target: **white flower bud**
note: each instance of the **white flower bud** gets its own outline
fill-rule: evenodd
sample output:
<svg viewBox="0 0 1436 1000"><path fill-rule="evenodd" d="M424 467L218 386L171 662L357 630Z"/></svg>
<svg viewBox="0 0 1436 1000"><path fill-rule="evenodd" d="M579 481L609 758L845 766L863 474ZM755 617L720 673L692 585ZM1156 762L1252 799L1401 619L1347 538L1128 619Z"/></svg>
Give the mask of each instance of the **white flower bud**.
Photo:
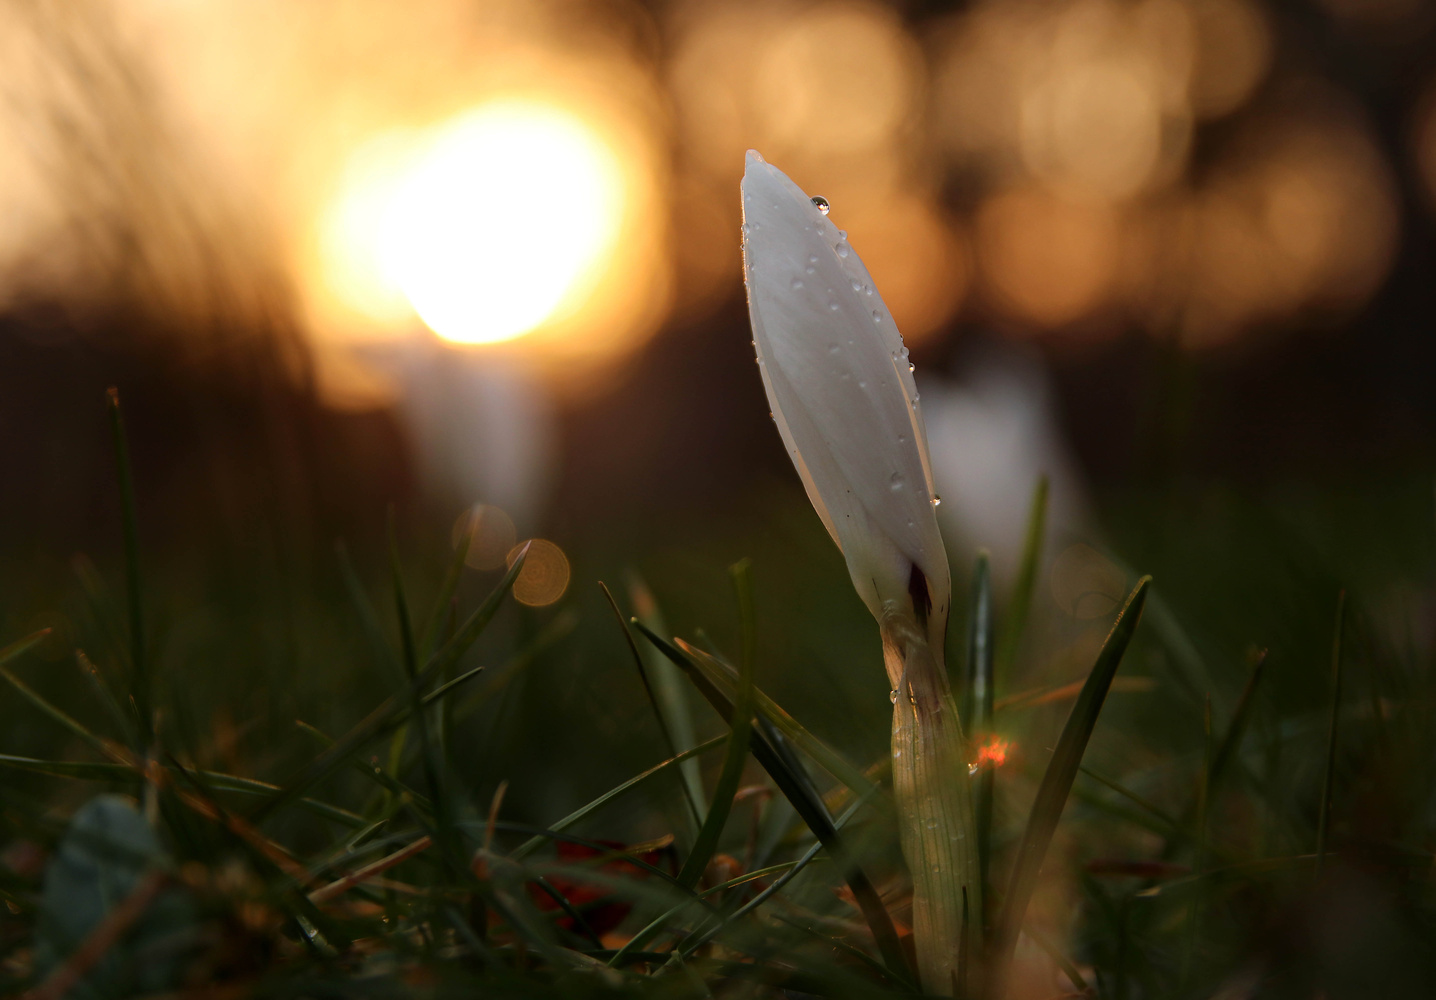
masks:
<svg viewBox="0 0 1436 1000"><path fill-rule="evenodd" d="M810 499L843 554L857 592L879 622L899 607L924 626L932 649L941 655L950 599L949 569L934 510L936 502L920 404L906 349L878 290L846 236L792 180L749 150L742 184L744 261L750 318L762 377L777 425Z"/></svg>

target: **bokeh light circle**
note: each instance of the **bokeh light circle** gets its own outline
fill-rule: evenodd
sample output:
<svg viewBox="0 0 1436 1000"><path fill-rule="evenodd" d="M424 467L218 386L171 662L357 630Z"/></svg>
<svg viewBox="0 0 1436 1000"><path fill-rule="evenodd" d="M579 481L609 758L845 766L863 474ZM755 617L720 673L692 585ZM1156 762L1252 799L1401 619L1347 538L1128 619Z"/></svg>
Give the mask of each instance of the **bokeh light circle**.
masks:
<svg viewBox="0 0 1436 1000"><path fill-rule="evenodd" d="M537 538L516 546L508 553L507 562L510 567L523 551L524 544L528 544L528 553L513 587L513 597L523 604L535 607L545 606L554 603L562 597L570 581L571 573L569 561L560 547L551 541Z"/></svg>

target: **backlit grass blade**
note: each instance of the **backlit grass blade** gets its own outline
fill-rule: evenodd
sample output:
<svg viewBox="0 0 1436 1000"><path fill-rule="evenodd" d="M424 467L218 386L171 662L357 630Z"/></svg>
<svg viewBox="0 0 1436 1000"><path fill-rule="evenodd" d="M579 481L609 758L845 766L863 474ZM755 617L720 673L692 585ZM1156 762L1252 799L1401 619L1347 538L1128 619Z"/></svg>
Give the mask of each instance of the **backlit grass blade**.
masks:
<svg viewBox="0 0 1436 1000"><path fill-rule="evenodd" d="M859 795L867 795L874 789L873 782L857 768L813 735L759 688L754 686L757 712L770 721L795 745L838 780ZM736 671L728 664L714 656L680 639L674 639L681 652L672 651L687 663L683 670L696 669L729 700L733 699L737 678ZM635 623L641 632L667 655L672 646L639 623Z"/></svg>
<svg viewBox="0 0 1436 1000"><path fill-rule="evenodd" d="M694 844L679 874L679 882L688 887L696 885L716 850L741 779L748 752L754 705L753 678L755 651L755 617L748 560L743 560L731 567L730 572L738 598L742 636L741 672L737 695L729 718L730 736L720 777L715 787L712 801Z"/></svg>
<svg viewBox="0 0 1436 1000"><path fill-rule="evenodd" d="M681 672L656 649L645 644L640 651L661 713L665 718L675 744L675 752L695 745L698 739L693 716L689 687ZM630 600L635 617L656 634L668 634L659 605L644 581L635 574L630 574L628 585ZM690 800L699 809L699 823L707 798L699 761L691 759L682 764L679 770Z"/></svg>
<svg viewBox="0 0 1436 1000"><path fill-rule="evenodd" d="M249 818L251 822L257 821L338 768L365 744L385 731L399 713L411 706L407 691L404 696L393 695L386 699L331 747L305 765L272 797L259 805ZM501 606L523 566L526 548L514 562L494 590L467 620L459 633L436 654L409 685L417 692L456 662L476 639Z"/></svg>
<svg viewBox="0 0 1436 1000"><path fill-rule="evenodd" d="M421 656L426 659L433 653L463 574L473 537L472 529L463 533L447 568L446 573L427 619L418 648Z"/></svg>
<svg viewBox="0 0 1436 1000"><path fill-rule="evenodd" d="M665 747L670 756L676 756L679 751L672 734L663 708L660 704L644 664L643 657L631 633L628 623L608 587L600 580L599 586L616 618L623 633L626 644L664 741ZM702 827L703 813L693 795L692 789L680 771L679 783L696 830Z"/></svg>
<svg viewBox="0 0 1436 1000"><path fill-rule="evenodd" d="M1082 691L1069 716L1038 789L1016 857L998 921L993 950L993 996L1001 996L1001 984L1012 955L1049 846L1108 689L1135 632L1152 578L1144 576L1133 590L1100 651Z"/></svg>
<svg viewBox="0 0 1436 1000"><path fill-rule="evenodd" d="M430 714L425 708L423 700L424 691L418 677L418 654L401 569L394 512L391 506L388 521L389 559L402 657L411 709L410 714L419 735L420 749L426 781L434 806L439 848L454 875L462 868L443 780L443 764L432 728Z"/></svg>
<svg viewBox="0 0 1436 1000"><path fill-rule="evenodd" d="M964 708L962 718L966 721L973 748L978 748L989 738L994 706L994 691L993 605L988 554L983 550L977 557L972 588L966 680L963 691ZM981 889L981 927L985 939L989 929L992 892L989 882L991 835L996 769L990 761L980 761L973 804ZM979 754L975 751L968 754L969 760L979 760Z"/></svg>
<svg viewBox="0 0 1436 1000"><path fill-rule="evenodd" d="M121 498L126 569L131 669L131 692L138 710L143 739L148 743L152 732L151 680L146 648L142 584L137 517L132 468L124 422L117 387L107 389L108 404Z"/></svg>
<svg viewBox="0 0 1436 1000"><path fill-rule="evenodd" d="M1014 664L1025 626L1041 564L1048 508L1049 482L1046 475L1041 475L1035 485L1030 507L1022 555L1017 578L1007 610L995 657L995 669L998 677L1008 679Z"/></svg>
<svg viewBox="0 0 1436 1000"><path fill-rule="evenodd" d="M1332 690L1328 726L1325 767L1319 806L1316 853L1316 865L1318 873L1324 866L1328 843L1328 833L1338 741L1338 727L1342 689L1342 647L1345 613L1346 593L1343 589L1338 596L1331 660Z"/></svg>
<svg viewBox="0 0 1436 1000"><path fill-rule="evenodd" d="M894 974L910 980L911 972L901 948L891 917L872 883L848 851L823 802L810 791L812 785L794 774L758 731L748 734L751 752L839 866L872 933L885 963ZM651 633L639 623L634 624L678 667L683 670L699 691L721 716L732 718L733 703L717 684L684 652ZM868 790L872 790L872 783L863 778Z"/></svg>

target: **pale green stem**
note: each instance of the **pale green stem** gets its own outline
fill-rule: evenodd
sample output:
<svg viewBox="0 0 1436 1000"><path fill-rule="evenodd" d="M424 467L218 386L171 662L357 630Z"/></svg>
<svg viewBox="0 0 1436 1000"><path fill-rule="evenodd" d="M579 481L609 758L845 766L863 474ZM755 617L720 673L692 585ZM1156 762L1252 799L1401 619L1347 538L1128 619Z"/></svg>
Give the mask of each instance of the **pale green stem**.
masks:
<svg viewBox="0 0 1436 1000"><path fill-rule="evenodd" d="M913 879L913 932L921 987L929 995L952 995L956 990L971 993L980 939L981 891L966 747L957 710L945 673L918 624L892 608L881 623L886 668L896 694L892 733L892 770L902 849ZM962 950L964 889L966 897L968 947ZM959 955L965 951L968 968L960 968Z"/></svg>

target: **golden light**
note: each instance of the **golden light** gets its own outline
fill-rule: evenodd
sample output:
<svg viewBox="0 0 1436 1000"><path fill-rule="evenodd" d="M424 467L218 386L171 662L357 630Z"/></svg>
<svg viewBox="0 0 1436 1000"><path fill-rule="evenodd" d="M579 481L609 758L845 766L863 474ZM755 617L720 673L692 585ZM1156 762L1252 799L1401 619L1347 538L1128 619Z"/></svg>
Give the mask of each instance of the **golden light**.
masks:
<svg viewBox="0 0 1436 1000"><path fill-rule="evenodd" d="M1117 215L1106 205L1067 202L1036 188L1009 190L990 199L977 212L977 247L980 270L992 304L1003 313L1019 321L1049 328L1076 321L1105 303L1113 287L1120 255L1120 229Z"/></svg>
<svg viewBox="0 0 1436 1000"><path fill-rule="evenodd" d="M500 100L472 109L425 137L391 136L368 145L350 174L329 227L335 290L372 319L393 319L395 289L430 328L445 339L465 343L491 343L516 338L578 306L592 289L598 265L619 236L624 208L624 181L615 154L584 121L557 106L526 100Z"/></svg>
<svg viewBox="0 0 1436 1000"><path fill-rule="evenodd" d="M468 548L465 554L465 564L474 569L494 569L506 564L506 558L513 548L517 537L514 522L502 508L491 505L477 504L462 513L456 520L451 533L451 541L456 550L464 538L468 535Z"/></svg>

